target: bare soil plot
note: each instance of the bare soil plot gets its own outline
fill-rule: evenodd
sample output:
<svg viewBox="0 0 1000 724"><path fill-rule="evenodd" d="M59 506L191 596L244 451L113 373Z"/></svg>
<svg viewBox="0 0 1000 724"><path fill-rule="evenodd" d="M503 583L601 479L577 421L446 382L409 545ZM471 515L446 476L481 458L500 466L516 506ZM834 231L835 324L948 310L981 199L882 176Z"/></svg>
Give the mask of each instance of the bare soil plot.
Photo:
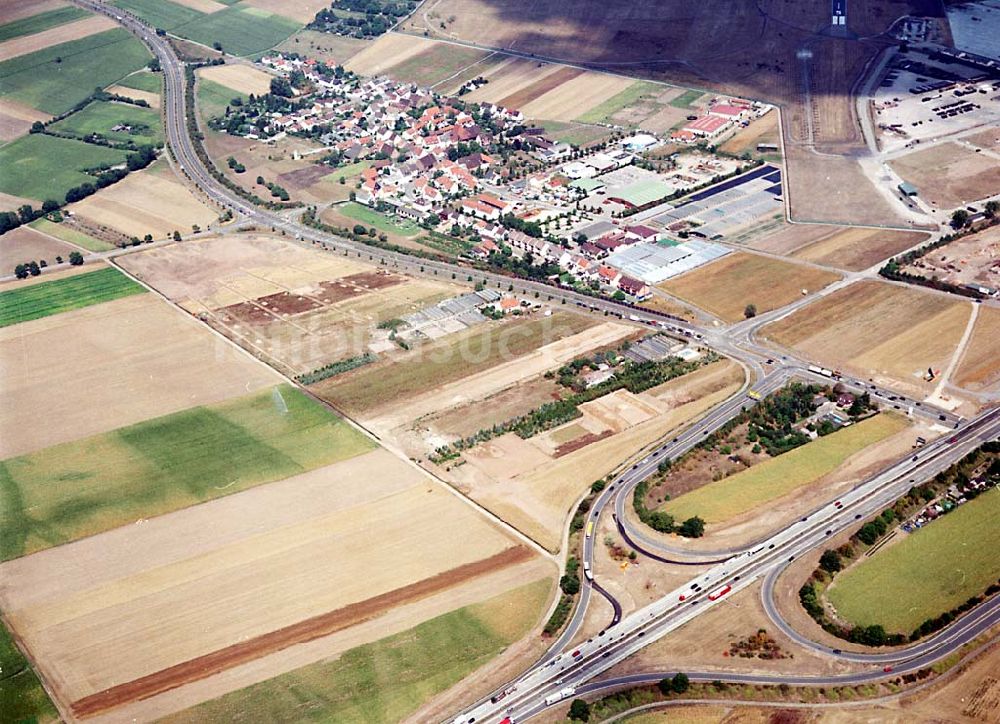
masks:
<svg viewBox="0 0 1000 724"><path fill-rule="evenodd" d="M409 313L462 291L455 285L378 272L375 267L266 235L242 234L185 243L123 257L122 266L260 358L291 374L307 372L329 363L366 353L376 323Z"/></svg>
<svg viewBox="0 0 1000 724"><path fill-rule="evenodd" d="M63 0L6 0L0 8L0 24L6 24L10 22L67 6L69 4Z"/></svg>
<svg viewBox="0 0 1000 724"><path fill-rule="evenodd" d="M504 99L535 83L541 82L547 76L560 71L563 67L549 63L529 61L519 58L506 58L500 63L476 74L485 77L489 82L473 91L467 96L471 101L500 103Z"/></svg>
<svg viewBox="0 0 1000 724"><path fill-rule="evenodd" d="M0 211L12 211L16 212L19 207L24 204L33 205L37 207L38 201L34 199L23 197L18 197L14 195L0 192Z"/></svg>
<svg viewBox="0 0 1000 724"><path fill-rule="evenodd" d="M977 320L971 337L966 347L954 379L955 383L970 390L976 391L995 389L1000 380L1000 309L985 305L980 307Z"/></svg>
<svg viewBox="0 0 1000 724"><path fill-rule="evenodd" d="M737 252L658 285L662 290L692 303L729 322L742 320L747 304L755 304L758 314L785 306L800 296L803 289L813 293L840 278L835 273L759 255Z"/></svg>
<svg viewBox="0 0 1000 724"><path fill-rule="evenodd" d="M301 30L280 44L276 49L282 52L296 52L327 63L332 66L345 64L349 59L369 45L371 41L345 37L312 30Z"/></svg>
<svg viewBox="0 0 1000 724"><path fill-rule="evenodd" d="M859 271L872 267L905 250L917 246L930 238L929 233L857 228L841 228L825 226L806 227L807 231L800 236L801 225L793 225L754 244L755 248L778 246L804 237L805 243L791 251L791 257L853 271Z"/></svg>
<svg viewBox="0 0 1000 724"><path fill-rule="evenodd" d="M36 110L28 106L4 98L0 103L0 142L5 142L26 134L34 121L47 121L51 116Z"/></svg>
<svg viewBox="0 0 1000 724"><path fill-rule="evenodd" d="M105 431L200 404L208 404L274 384L282 378L248 357L152 295L143 294L0 329L0 390L5 401L0 412L0 457L4 458ZM45 409L46 415L34 414Z"/></svg>
<svg viewBox="0 0 1000 724"><path fill-rule="evenodd" d="M328 0L249 0L244 4L281 15L306 25L312 21L319 10L331 7Z"/></svg>
<svg viewBox="0 0 1000 724"><path fill-rule="evenodd" d="M12 270L16 264L33 260L38 261L45 259L51 266L56 266L56 256L61 256L68 264L68 254L77 248L29 228L23 226L6 233L0 237L0 269L7 270Z"/></svg>
<svg viewBox="0 0 1000 724"><path fill-rule="evenodd" d="M101 15L95 15L83 19L57 26L41 32L14 38L0 43L0 62L55 45L89 36L119 26L111 18Z"/></svg>
<svg viewBox="0 0 1000 724"><path fill-rule="evenodd" d="M595 480L606 475L650 444L690 421L733 393L742 382L742 370L732 362L722 361L667 383L659 389L657 397L644 393L637 397L660 410L656 416L612 434L559 457L547 453L534 439L524 440L512 434L497 438L463 454L466 464L451 469L449 478L459 489L549 550L558 550L566 516L574 500Z"/></svg>
<svg viewBox="0 0 1000 724"><path fill-rule="evenodd" d="M12 625L43 668L42 673L64 704L73 703L78 714L115 706L329 634L379 616L392 607L460 586L490 571L531 561L534 555L488 523L479 514L407 464L379 449L363 456L94 537L4 564L0 599Z"/></svg>
<svg viewBox="0 0 1000 724"><path fill-rule="evenodd" d="M224 65L212 66L200 69L199 73L202 77L225 86L245 95L265 93L269 91L272 75L249 65L231 63Z"/></svg>
<svg viewBox="0 0 1000 724"><path fill-rule="evenodd" d="M954 142L950 142L930 148L910 153L889 162L890 166L905 180L916 186L921 198L931 206L941 209L950 209L1000 193L1000 164L996 159Z"/></svg>
<svg viewBox="0 0 1000 724"><path fill-rule="evenodd" d="M757 150L757 144L780 144L780 137L778 125L778 110L772 110L762 117L754 120L746 127L738 131L720 146L720 150L739 155L746 153L753 155L761 155Z"/></svg>
<svg viewBox="0 0 1000 724"><path fill-rule="evenodd" d="M121 181L69 206L69 210L99 227L107 227L127 236L143 236L151 233L155 239L164 238L176 230L186 234L195 225L204 228L218 219L219 213L203 203L182 183L174 178L145 171L129 175Z"/></svg>
<svg viewBox="0 0 1000 724"><path fill-rule="evenodd" d="M574 76L540 97L522 107L522 111L529 117L568 121L573 120L633 85L634 81L621 77L596 73L587 73Z"/></svg>
<svg viewBox="0 0 1000 724"><path fill-rule="evenodd" d="M392 67L405 62L436 45L433 41L417 37L392 33L386 33L355 55L345 64L345 68L359 74L371 76L387 73Z"/></svg>
<svg viewBox="0 0 1000 724"><path fill-rule="evenodd" d="M549 74L501 100L500 105L510 108L522 109L542 96L558 88L563 84L583 74L582 70L570 67L562 67L553 73Z"/></svg>
<svg viewBox="0 0 1000 724"><path fill-rule="evenodd" d="M989 128L973 135L963 137L963 140L985 149L991 149L995 150L1000 148L1000 130L993 128Z"/></svg>
<svg viewBox="0 0 1000 724"><path fill-rule="evenodd" d="M884 384L901 384L917 394L929 394L934 384L922 380L929 366L937 372L947 367L965 328L970 312L968 303L943 295L903 286L873 281L863 281L837 291L762 329L762 335L780 344L796 349L809 358L831 368L847 368L865 379L872 378Z"/></svg>
<svg viewBox="0 0 1000 724"><path fill-rule="evenodd" d="M479 400L457 405L443 412L420 421L420 426L427 426L433 433L446 437L464 437L485 428L527 413L544 403L561 397L559 387L555 380L538 377L517 384Z"/></svg>

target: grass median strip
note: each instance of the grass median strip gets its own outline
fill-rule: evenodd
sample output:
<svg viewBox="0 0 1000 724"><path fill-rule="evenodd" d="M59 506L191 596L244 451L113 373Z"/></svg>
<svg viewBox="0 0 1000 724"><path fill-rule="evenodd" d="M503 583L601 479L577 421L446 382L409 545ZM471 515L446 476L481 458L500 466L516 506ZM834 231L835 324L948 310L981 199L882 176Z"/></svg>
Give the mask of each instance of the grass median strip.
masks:
<svg viewBox="0 0 1000 724"><path fill-rule="evenodd" d="M44 282L23 288L0 292L0 327L16 324L144 292L146 289L112 267L48 282Z"/></svg>

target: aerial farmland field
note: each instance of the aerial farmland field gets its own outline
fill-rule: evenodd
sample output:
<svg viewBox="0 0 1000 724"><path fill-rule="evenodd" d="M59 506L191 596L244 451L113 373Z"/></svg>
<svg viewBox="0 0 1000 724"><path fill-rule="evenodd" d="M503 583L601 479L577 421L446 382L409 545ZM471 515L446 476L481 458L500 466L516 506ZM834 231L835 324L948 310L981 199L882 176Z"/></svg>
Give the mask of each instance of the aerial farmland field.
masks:
<svg viewBox="0 0 1000 724"><path fill-rule="evenodd" d="M115 141L130 141L138 145L147 145L162 146L163 138L160 116L157 111L131 104L108 101L91 103L83 109L51 125L53 130L80 136L96 134ZM114 127L122 125L132 127L132 131L113 131Z"/></svg>
<svg viewBox="0 0 1000 724"><path fill-rule="evenodd" d="M126 152L80 141L33 133L0 147L0 163L6 171L0 176L0 191L27 196L40 202L49 199L62 201L68 189L93 181L93 177L82 172L83 169L105 164L119 164L125 160Z"/></svg>
<svg viewBox="0 0 1000 724"><path fill-rule="evenodd" d="M96 271L46 283L0 292L0 327L16 324L144 292L144 288L115 269L106 268Z"/></svg>

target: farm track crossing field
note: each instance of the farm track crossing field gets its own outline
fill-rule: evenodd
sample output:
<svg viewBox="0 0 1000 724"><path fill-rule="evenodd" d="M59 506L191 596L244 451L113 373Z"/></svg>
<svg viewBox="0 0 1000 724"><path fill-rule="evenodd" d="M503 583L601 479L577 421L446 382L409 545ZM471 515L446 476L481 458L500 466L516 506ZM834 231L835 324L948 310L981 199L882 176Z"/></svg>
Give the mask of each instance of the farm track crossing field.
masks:
<svg viewBox="0 0 1000 724"><path fill-rule="evenodd" d="M887 631L908 634L926 620L937 616L983 591L1000 576L1000 567L996 552L1000 546L1000 527L996 523L1000 510L1000 490L993 489L947 514L943 517L889 545L837 575L825 594L842 618L857 625L881 624Z"/></svg>
<svg viewBox="0 0 1000 724"><path fill-rule="evenodd" d="M0 565L0 605L58 699L79 712L98 712L121 706L117 713L130 719L147 705L139 697L166 691L156 715L134 716L147 722L181 707L172 689L190 684L204 693L190 705L267 677L339 653L356 630L385 617L395 633L437 615L552 574L552 566L485 520L483 516L409 464L380 448L266 485L219 498L18 559ZM385 636L370 628L356 645ZM409 626L400 627L399 608L408 608Z"/></svg>
<svg viewBox="0 0 1000 724"><path fill-rule="evenodd" d="M872 377L884 384L898 382L919 393L929 394L935 383L923 381L928 366L939 371L945 368L953 355L967 323L970 312L969 303L951 297L914 288L875 281L862 281L839 290L763 328L761 336L798 350L810 359L832 369L848 367L866 378Z"/></svg>
<svg viewBox="0 0 1000 724"><path fill-rule="evenodd" d="M750 244L753 248L777 254L785 254L801 260L853 271L860 271L871 267L905 250L916 246L929 238L929 234L918 232L825 226L788 225L773 233L756 239Z"/></svg>
<svg viewBox="0 0 1000 724"><path fill-rule="evenodd" d="M737 252L658 285L663 290L700 307L728 322L743 320L745 305L754 304L759 314L787 305L800 296L802 288L813 292L826 286L839 278L835 273L795 264L763 256Z"/></svg>
<svg viewBox="0 0 1000 724"><path fill-rule="evenodd" d="M118 165L126 160L127 152L70 139L59 138L42 134L31 134L0 147L0 166L5 170L0 176L0 191L27 196L40 202L50 198L62 202L66 192L71 188L95 180L92 176L82 173L82 169L95 167L104 164Z"/></svg>
<svg viewBox="0 0 1000 724"><path fill-rule="evenodd" d="M28 226L43 233L91 251L99 252L114 249L113 245L95 238L75 229L64 223L55 223L46 218L41 218L33 222Z"/></svg>
<svg viewBox="0 0 1000 724"><path fill-rule="evenodd" d="M116 299L122 297L145 292L145 288L115 269L107 268L29 287L0 292L0 327L16 324Z"/></svg>
<svg viewBox="0 0 1000 724"><path fill-rule="evenodd" d="M391 400L397 404L411 397L439 386L468 376L537 349L550 341L584 330L593 324L585 316L560 314L538 319L509 320L499 325L489 324L446 336L437 343L427 345L387 364L371 365L338 379L316 385L314 390L318 395L351 412L363 412Z"/></svg>
<svg viewBox="0 0 1000 724"><path fill-rule="evenodd" d="M375 445L322 406L292 387L284 386L210 407L199 407L0 462L0 481L5 533L0 550L0 558L6 560L103 531L131 521L160 514L334 463L371 450Z"/></svg>
<svg viewBox="0 0 1000 724"><path fill-rule="evenodd" d="M47 113L58 114L68 110L91 94L95 87L106 87L145 65L151 57L141 42L124 29L116 28L80 39L59 44L0 63L0 97L10 98Z"/></svg>
<svg viewBox="0 0 1000 724"><path fill-rule="evenodd" d="M217 42L221 44L225 52L235 55L244 56L262 52L279 44L301 28L301 24L282 16L252 7L236 5L177 26L171 31L182 37L210 46Z"/></svg>
<svg viewBox="0 0 1000 724"><path fill-rule="evenodd" d="M905 418L889 414L881 414L862 422L840 430L776 457L761 462L746 470L721 480L708 483L665 504L663 509L680 521L693 516L699 516L708 523L722 523L753 509L775 500L820 479L840 466L852 455L905 428L908 424Z"/></svg>
<svg viewBox="0 0 1000 724"><path fill-rule="evenodd" d="M994 307L984 305L980 309L971 338L964 352L955 376L955 383L968 389L977 390L996 387L1000 381L1000 317L1000 310Z"/></svg>
<svg viewBox="0 0 1000 724"><path fill-rule="evenodd" d="M114 141L125 142L131 141L137 145L163 146L163 134L160 114L155 110L125 103L107 101L90 103L83 109L51 125L51 130L82 136L97 134ZM135 132L111 130L118 125L127 125L133 128Z"/></svg>
<svg viewBox="0 0 1000 724"><path fill-rule="evenodd" d="M38 13L0 26L0 43L19 36L35 34L56 26L89 16L88 12L80 8L69 6Z"/></svg>
<svg viewBox="0 0 1000 724"><path fill-rule="evenodd" d="M436 43L429 43L428 47L415 56L389 68L385 74L401 81L411 82L423 86L432 86L451 77L463 69L487 57L488 51Z"/></svg>
<svg viewBox="0 0 1000 724"><path fill-rule="evenodd" d="M7 722L41 722L46 723L59 721L58 713L48 696L29 662L16 646L6 626L0 623L0 720Z"/></svg>
<svg viewBox="0 0 1000 724"><path fill-rule="evenodd" d="M545 605L551 585L548 581L537 581L479 603L459 609L427 621L410 630L345 652L335 661L312 664L164 719L165 724L190 724L207 721L238 720L250 715L278 723L300 721L301 708L308 707L312 717L329 721L349 722L360 721L402 721L433 695L452 686L526 634Z"/></svg>

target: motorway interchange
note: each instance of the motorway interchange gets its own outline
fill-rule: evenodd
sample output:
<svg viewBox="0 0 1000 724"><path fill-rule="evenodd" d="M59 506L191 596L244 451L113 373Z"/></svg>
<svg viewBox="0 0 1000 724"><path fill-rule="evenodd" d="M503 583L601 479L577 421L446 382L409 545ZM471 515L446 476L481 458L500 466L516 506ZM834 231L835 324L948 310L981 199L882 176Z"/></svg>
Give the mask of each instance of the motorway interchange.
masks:
<svg viewBox="0 0 1000 724"><path fill-rule="evenodd" d="M635 486L654 473L662 460L679 457L746 407L794 379L827 381L831 374L756 343L753 332L769 320L767 316L724 330L706 329L665 315L533 282L519 280L450 263L417 259L323 233L247 203L212 177L196 153L187 126L184 67L164 38L126 11L91 0L75 0L80 5L109 16L142 39L160 61L165 77L165 118L169 148L179 169L208 197L242 221L282 231L301 242L319 245L332 252L361 257L417 275L470 274L487 284L513 284L517 293L545 293L550 299L625 318L699 343L742 363L753 382L613 479L592 504L587 520L594 530L601 515L611 515L623 538L640 554L660 562L713 567L653 603L622 618L620 605L593 578L594 535L584 537L582 559L586 574L577 608L565 631L531 669L455 717L454 723L522 721L571 697L610 691L625 686L657 682L669 671L591 681L634 653L761 578L764 609L782 630L803 645L849 661L871 663L871 671L827 677L750 675L690 672L691 680L812 685L857 684L919 669L964 645L1000 621L1000 599L992 599L922 643L884 654L848 654L816 644L792 629L775 611L772 593L779 573L792 561L895 500L915 483L928 479L988 440L1000 437L1000 410L990 410L967 422L952 413L878 387L861 379L836 376L849 389L868 392L884 405L929 418L954 430L952 437L942 437L862 483L838 499L825 502L807 516L744 548L692 554L669 546L635 527L625 512ZM572 648L570 644L581 628L593 592L607 597L616 613L600 634Z"/></svg>

